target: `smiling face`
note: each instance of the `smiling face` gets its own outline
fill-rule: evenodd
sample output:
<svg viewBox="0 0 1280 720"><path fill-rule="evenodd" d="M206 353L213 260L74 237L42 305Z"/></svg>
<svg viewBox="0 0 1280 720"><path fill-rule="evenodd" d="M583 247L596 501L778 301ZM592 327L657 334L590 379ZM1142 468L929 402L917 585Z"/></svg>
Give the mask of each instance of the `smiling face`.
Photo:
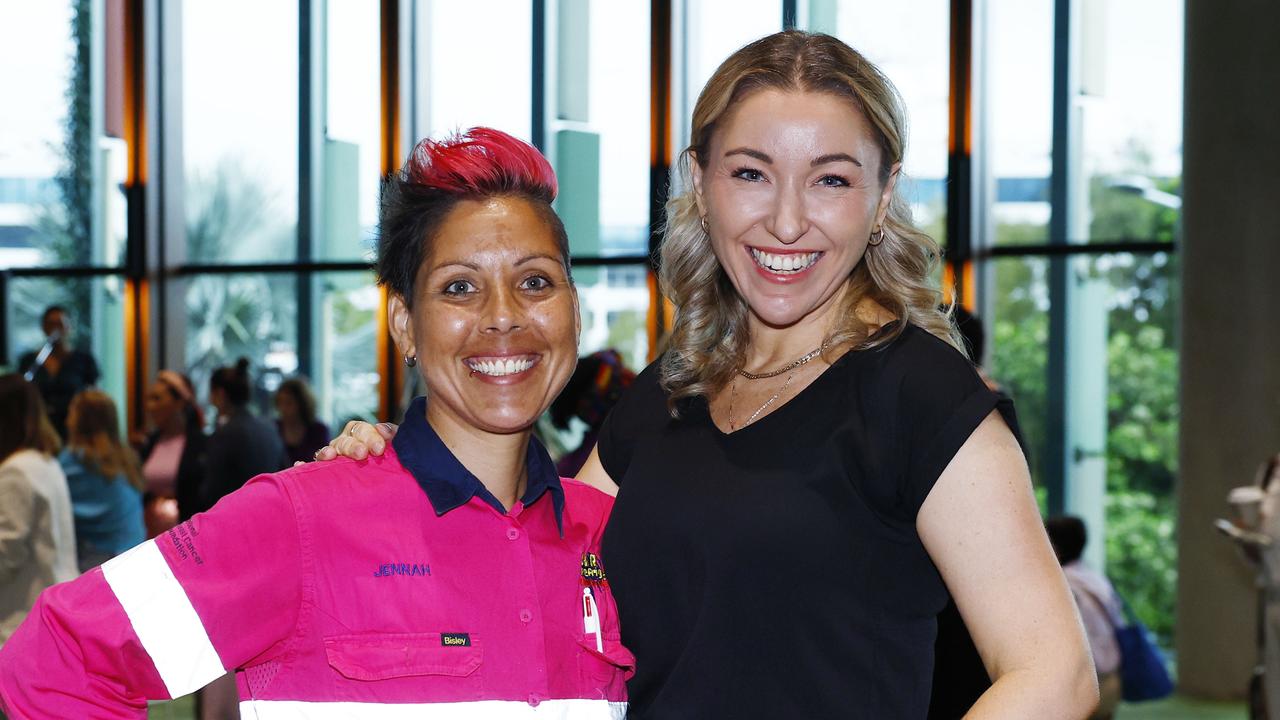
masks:
<svg viewBox="0 0 1280 720"><path fill-rule="evenodd" d="M511 433L527 430L563 388L576 364L579 321L577 295L567 273L552 229L531 202L518 197L495 197L480 201L462 200L447 215L429 246L415 279L411 309L395 294L390 303L391 330L401 352L416 356L427 389L429 422L439 431L448 426L462 426L492 433Z"/></svg>
<svg viewBox="0 0 1280 720"><path fill-rule="evenodd" d="M802 322L818 322L824 329L851 272L866 252L871 233L882 225L896 179L896 166L882 184L881 150L870 124L850 100L827 94L766 89L751 94L731 108L721 120L704 157L693 164L694 191L701 214L707 219L712 246L722 267L751 310L752 321L781 329Z"/></svg>

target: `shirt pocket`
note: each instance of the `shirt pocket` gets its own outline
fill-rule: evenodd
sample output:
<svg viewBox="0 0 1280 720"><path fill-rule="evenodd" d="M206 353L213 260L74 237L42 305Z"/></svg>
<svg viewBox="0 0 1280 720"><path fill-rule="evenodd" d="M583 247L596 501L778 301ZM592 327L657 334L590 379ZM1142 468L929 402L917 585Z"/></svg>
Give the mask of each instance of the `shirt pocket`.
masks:
<svg viewBox="0 0 1280 720"><path fill-rule="evenodd" d="M348 679L362 681L376 681L425 676L464 678L476 675L483 662L483 649L480 637L476 634L430 632L389 634L377 633L350 634L325 637L324 643L328 664L337 672Z"/></svg>
<svg viewBox="0 0 1280 720"><path fill-rule="evenodd" d="M625 682L635 674L635 657L622 643L616 608L612 595L604 586L592 586L591 595L599 622L600 633L586 632L585 621L576 634L579 645L578 656L578 666L581 680L604 699L612 701L625 701L627 696ZM585 595L583 601L585 607L586 601Z"/></svg>

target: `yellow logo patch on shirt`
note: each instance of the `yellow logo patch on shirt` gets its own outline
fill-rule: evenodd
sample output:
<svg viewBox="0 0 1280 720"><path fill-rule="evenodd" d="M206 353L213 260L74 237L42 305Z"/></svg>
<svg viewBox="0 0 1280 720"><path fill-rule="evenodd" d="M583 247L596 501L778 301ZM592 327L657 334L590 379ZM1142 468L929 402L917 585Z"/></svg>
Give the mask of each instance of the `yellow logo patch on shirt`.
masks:
<svg viewBox="0 0 1280 720"><path fill-rule="evenodd" d="M606 578L598 557L593 553L588 552L582 556L581 565L581 574L584 581L590 584L602 584L606 582Z"/></svg>

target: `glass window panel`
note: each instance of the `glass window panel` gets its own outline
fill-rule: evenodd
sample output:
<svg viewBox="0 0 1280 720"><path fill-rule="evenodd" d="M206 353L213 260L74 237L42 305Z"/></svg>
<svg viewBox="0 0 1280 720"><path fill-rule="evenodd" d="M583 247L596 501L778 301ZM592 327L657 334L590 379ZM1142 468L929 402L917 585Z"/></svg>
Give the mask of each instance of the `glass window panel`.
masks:
<svg viewBox="0 0 1280 720"><path fill-rule="evenodd" d="M567 3L559 4L561 14L554 18L559 46L554 53L556 67L555 92L548 95L552 117L547 150L561 186L556 208L564 222L574 256L647 255L648 249L649 114L649 11L648 2L627 3L593 3L575 10Z"/></svg>
<svg viewBox="0 0 1280 720"><path fill-rule="evenodd" d="M580 355L586 356L603 349L613 349L618 351L627 367L638 373L648 364L648 338L647 321L650 298L648 288L648 266L643 264L576 268L574 274L579 293L582 316ZM578 448L584 441L589 427L579 418L572 416L566 429L556 428L545 415L536 428L553 456L557 458Z"/></svg>
<svg viewBox="0 0 1280 720"><path fill-rule="evenodd" d="M314 315L318 328L313 358L312 384L318 400L318 416L336 432L350 419L375 420L378 407L379 377L376 352L370 350L378 344L376 315L380 310L380 294L373 276L367 273L325 273L317 277L319 304Z"/></svg>
<svg viewBox="0 0 1280 720"><path fill-rule="evenodd" d="M76 33L80 32L87 54L94 45L94 3L79 3L83 12L77 12L73 3L58 1L31 4L0 3L0 68L22 70L0 72L0 164L0 267L118 265L122 263L124 200L119 188L123 178L125 156L122 141L102 136L102 87L94 87L93 66L103 58L77 54Z"/></svg>
<svg viewBox="0 0 1280 720"><path fill-rule="evenodd" d="M724 60L735 51L752 41L782 30L782 4L780 0L704 0L683 3L684 12L683 94L682 105L673 134L679 150L688 145L688 135L694 104L705 83Z"/></svg>
<svg viewBox="0 0 1280 720"><path fill-rule="evenodd" d="M986 13L985 56L982 67L986 83L985 123L976 152L985 153L993 197L990 229L995 235L979 239L985 244L1011 245L1047 243L1050 212L1049 187L1052 165L1053 16L1054 4L1051 0L989 0Z"/></svg>
<svg viewBox="0 0 1280 720"><path fill-rule="evenodd" d="M185 280L185 341L186 369L202 399L207 396L209 378L217 367L232 365L242 356L250 360L253 385L252 407L260 414L269 416L271 412L271 394L281 378L298 372L297 335L297 282L292 274L228 274L195 276Z"/></svg>
<svg viewBox="0 0 1280 720"><path fill-rule="evenodd" d="M1048 444L1047 389L1047 354L1049 322L1048 262L1042 258L1006 258L992 261L987 269L994 284L993 302L982 319L985 324L989 358L988 373L1014 401L1022 433L1028 449L1033 479L1043 476L1042 470Z"/></svg>
<svg viewBox="0 0 1280 720"><path fill-rule="evenodd" d="M187 259L192 262L288 261L295 258L298 197L299 14L297 0L262 3L254 0L207 0L182 3L182 147L186 188L184 199L187 222Z"/></svg>
<svg viewBox="0 0 1280 720"><path fill-rule="evenodd" d="M381 176L380 79L380 17L377 5L359 0L328 0L326 7L326 41L323 59L327 83L323 154L320 160L321 225L315 246L316 257L326 260L346 260L372 257Z"/></svg>
<svg viewBox="0 0 1280 720"><path fill-rule="evenodd" d="M40 351L45 339L40 326L44 310L53 304L67 308L71 329L71 342L74 347L89 352L95 357L102 375L98 385L118 402L121 414L125 412L124 279L115 275L97 278L69 278L13 277L7 281L8 323L7 345L11 356L2 360L15 372L24 372L30 368L22 366L21 359L24 354Z"/></svg>
<svg viewBox="0 0 1280 720"><path fill-rule="evenodd" d="M599 134L599 214L600 231L599 255L648 254L650 98L650 7L648 2L591 3L589 126Z"/></svg>
<svg viewBox="0 0 1280 720"><path fill-rule="evenodd" d="M1106 3L1086 3L1082 15L1081 81L1083 85L1081 163L1089 200L1088 241L1093 242L1140 241L1173 241L1180 208L1183 62L1183 4L1174 0L1112 0Z"/></svg>
<svg viewBox="0 0 1280 720"><path fill-rule="evenodd" d="M897 87L907 111L909 135L900 186L912 204L916 222L939 241L944 241L949 131L949 45L950 29L948 0L914 0L886 3L867 0L842 0L834 5L834 17L810 15L810 29L835 35L863 54L880 68Z"/></svg>
<svg viewBox="0 0 1280 720"><path fill-rule="evenodd" d="M618 350L630 367L638 371L647 365L649 352L647 322L650 299L647 277L648 269L645 264L575 268L574 275L579 294L582 317L580 352L583 356L607 347Z"/></svg>
<svg viewBox="0 0 1280 720"><path fill-rule="evenodd" d="M527 141L531 140L532 3L509 0L474 0L464 3L451 0L420 0L416 6L418 34L422 41L417 59L418 79L414 87L427 93L419 99L420 118L415 129L417 138L427 136L438 138L448 133L481 125L497 128ZM478 22L477 18L502 19L498 22Z"/></svg>
<svg viewBox="0 0 1280 720"><path fill-rule="evenodd" d="M1085 325L1105 325L1105 351L1098 354L1105 366L1105 407L1098 410L1099 417L1105 413L1105 480L1104 527L1106 572L1137 613L1167 647L1172 644L1176 590L1176 541L1174 536L1177 507L1174 488L1177 475L1179 413L1178 394L1179 361L1176 342L1178 282L1177 256L1158 253L1147 255L1115 254L1080 260L1076 265L1082 288L1091 288L1100 301L1096 303L1074 303L1072 311L1097 313L1083 319ZM1079 317L1071 325L1080 327Z"/></svg>

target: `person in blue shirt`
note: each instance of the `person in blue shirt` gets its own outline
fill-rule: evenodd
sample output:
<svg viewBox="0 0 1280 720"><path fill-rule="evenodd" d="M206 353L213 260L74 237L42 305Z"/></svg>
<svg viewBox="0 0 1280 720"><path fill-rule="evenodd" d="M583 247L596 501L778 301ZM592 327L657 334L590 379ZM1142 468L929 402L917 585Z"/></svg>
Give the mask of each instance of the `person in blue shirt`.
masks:
<svg viewBox="0 0 1280 720"><path fill-rule="evenodd" d="M66 475L71 497L80 572L98 565L145 540L141 493L142 479L139 461L133 450L121 439L116 405L110 396L100 390L90 389L78 393L70 403L67 419L68 441L58 458Z"/></svg>

